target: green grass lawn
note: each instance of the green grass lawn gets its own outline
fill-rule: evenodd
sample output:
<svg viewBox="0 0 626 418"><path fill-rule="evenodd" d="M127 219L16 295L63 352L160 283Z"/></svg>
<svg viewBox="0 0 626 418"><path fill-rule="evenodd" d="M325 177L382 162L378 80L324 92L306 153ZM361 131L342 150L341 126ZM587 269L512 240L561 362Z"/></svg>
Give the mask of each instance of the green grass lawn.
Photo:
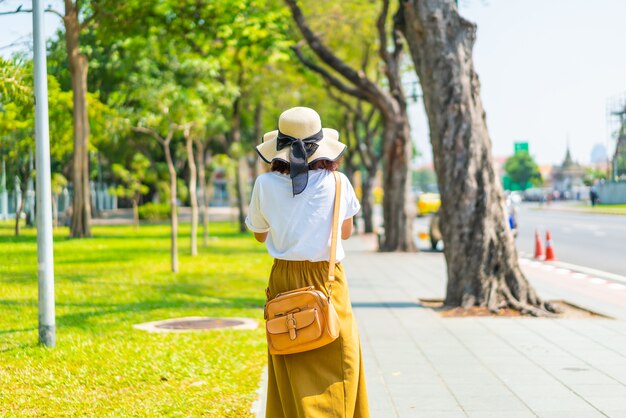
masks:
<svg viewBox="0 0 626 418"><path fill-rule="evenodd" d="M591 212L595 213L614 214L619 214L626 215L626 204L599 204L594 207L590 206L590 204L582 204L575 207Z"/></svg>
<svg viewBox="0 0 626 418"><path fill-rule="evenodd" d="M603 208L607 208L622 209L626 209L626 204L601 204L596 207Z"/></svg>
<svg viewBox="0 0 626 418"><path fill-rule="evenodd" d="M249 234L239 234L234 224L212 224L213 238L208 248L199 247L199 255L193 258L189 255L189 228L184 224L179 237L180 253L180 273L170 273L168 226L161 225L142 226L136 234L131 227L94 227L94 239L69 240L67 229L59 229L55 235L57 348L47 349L37 345L37 267L35 230L23 228L23 236L14 238L11 223L0 223L0 416L185 416L248 417L267 355L263 327L253 331L226 330L175 334L153 334L133 328L132 324L183 316L218 316L249 317L261 321L265 285L272 263L263 245L253 241Z"/></svg>

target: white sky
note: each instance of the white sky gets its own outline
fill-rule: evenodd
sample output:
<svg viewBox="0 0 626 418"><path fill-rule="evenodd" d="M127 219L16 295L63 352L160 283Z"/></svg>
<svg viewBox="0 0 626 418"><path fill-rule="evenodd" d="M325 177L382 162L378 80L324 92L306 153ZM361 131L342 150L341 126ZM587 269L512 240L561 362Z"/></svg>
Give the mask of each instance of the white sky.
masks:
<svg viewBox="0 0 626 418"><path fill-rule="evenodd" d="M598 142L606 145L609 138L606 114L607 99L626 94L626 53L625 49L626 1L616 0L461 0L461 14L478 25L477 41L474 52L474 62L482 84L482 97L493 145L493 152L495 156L511 155L515 141L528 141L531 152L540 164L560 163L564 156L568 136L573 158L588 164L593 145ZM431 161L424 117L418 117L416 129L419 149L425 154L422 162ZM609 149L611 154L614 146L613 140Z"/></svg>
<svg viewBox="0 0 626 418"><path fill-rule="evenodd" d="M626 93L626 54L624 50L624 27L626 23L626 0L600 0L592 2L587 0L461 0L461 14L478 24L478 37L474 52L474 60L482 85L482 95L493 145L493 151L496 156L511 155L514 141L528 141L531 152L540 164L557 163L563 159L567 138L574 158L582 163L588 163L593 145L599 142L607 145L609 137L606 116L606 100ZM27 42L32 29L32 17L28 14L0 16L0 55L8 57L15 48L2 48L23 37ZM426 121L419 105L412 105L411 114L414 133L419 149L424 155L419 162L426 163L431 160ZM48 13L45 20L47 36L52 35L61 22L57 16ZM32 2L9 0L0 4L0 9L5 10L23 3L28 8ZM58 5L59 1L50 1L54 6Z"/></svg>

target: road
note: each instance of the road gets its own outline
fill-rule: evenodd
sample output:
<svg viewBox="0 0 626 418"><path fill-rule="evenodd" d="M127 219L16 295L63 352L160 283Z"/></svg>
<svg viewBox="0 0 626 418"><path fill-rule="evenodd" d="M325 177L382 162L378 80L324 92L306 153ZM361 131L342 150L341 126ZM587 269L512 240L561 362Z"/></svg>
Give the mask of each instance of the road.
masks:
<svg viewBox="0 0 626 418"><path fill-rule="evenodd" d="M614 215L604 215L553 210L538 210L535 205L521 205L519 211L519 234L517 240L517 245L519 253L532 256L534 249L534 232L539 229L544 245L546 229L551 232L554 251L558 260L573 264L592 268L620 275L626 276L626 216Z"/></svg>
<svg viewBox="0 0 626 418"><path fill-rule="evenodd" d="M626 282L622 279L615 279L599 273L606 272L626 277L626 216L612 215L602 215L552 210L540 210L534 205L524 204L518 210L520 227L517 243L521 266L526 276L542 297L547 300L564 300L579 306L610 317L626 319ZM546 229L550 230L557 260L584 268L580 270L569 265L566 269L559 263L542 262L533 260L535 228L540 231L544 243ZM430 217L416 219L416 232L427 231ZM420 247L427 250L430 244L426 241L420 241ZM602 272L583 271L585 267Z"/></svg>

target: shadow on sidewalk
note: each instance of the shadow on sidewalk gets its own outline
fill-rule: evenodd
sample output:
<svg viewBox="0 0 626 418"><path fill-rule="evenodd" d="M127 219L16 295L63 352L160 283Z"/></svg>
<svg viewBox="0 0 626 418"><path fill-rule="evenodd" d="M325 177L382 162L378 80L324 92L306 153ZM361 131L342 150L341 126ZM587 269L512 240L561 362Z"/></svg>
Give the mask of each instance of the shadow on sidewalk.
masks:
<svg viewBox="0 0 626 418"><path fill-rule="evenodd" d="M412 308L429 309L429 308L417 303L409 302L353 302L352 305L353 308Z"/></svg>

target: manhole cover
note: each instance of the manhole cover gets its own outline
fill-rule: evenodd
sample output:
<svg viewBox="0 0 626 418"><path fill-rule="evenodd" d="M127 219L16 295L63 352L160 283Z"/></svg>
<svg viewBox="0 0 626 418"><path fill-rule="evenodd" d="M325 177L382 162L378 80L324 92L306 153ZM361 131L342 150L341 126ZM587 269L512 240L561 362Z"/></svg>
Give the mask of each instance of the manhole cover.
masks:
<svg viewBox="0 0 626 418"><path fill-rule="evenodd" d="M170 329L212 329L233 327L244 323L242 320L210 318L205 319L189 320L182 319L178 320L174 320L157 325L156 326L157 328Z"/></svg>
<svg viewBox="0 0 626 418"><path fill-rule="evenodd" d="M256 329L258 325L257 321L247 318L222 318L200 317L185 317L181 318L176 318L134 325L135 328L151 332L181 332L226 329L243 330Z"/></svg>

